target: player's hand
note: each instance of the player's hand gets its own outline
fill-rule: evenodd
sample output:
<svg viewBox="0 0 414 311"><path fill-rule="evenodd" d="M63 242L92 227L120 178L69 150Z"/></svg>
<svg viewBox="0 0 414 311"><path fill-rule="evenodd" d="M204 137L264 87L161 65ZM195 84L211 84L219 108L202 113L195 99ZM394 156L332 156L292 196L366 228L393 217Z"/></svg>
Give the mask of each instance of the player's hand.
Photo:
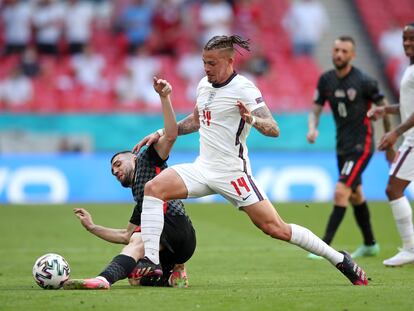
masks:
<svg viewBox="0 0 414 311"><path fill-rule="evenodd" d="M249 124L251 124L253 119L253 117L249 108L243 103L239 101L237 101L237 104L236 104L239 109L240 116L241 116L243 120L244 120Z"/></svg>
<svg viewBox="0 0 414 311"><path fill-rule="evenodd" d="M373 106L367 113L367 117L372 120L375 121L381 118L386 114L385 111L385 106Z"/></svg>
<svg viewBox="0 0 414 311"><path fill-rule="evenodd" d="M397 132L394 130L387 133L382 137L378 146L378 149L381 150L387 150L387 148L391 148L396 142L399 136Z"/></svg>
<svg viewBox="0 0 414 311"><path fill-rule="evenodd" d="M75 207L74 212L76 216L80 221L83 226L89 231L96 225L93 223L91 214L86 210L82 208L76 208Z"/></svg>
<svg viewBox="0 0 414 311"><path fill-rule="evenodd" d="M157 132L153 132L155 133L150 134L145 137L133 147L132 152L134 153L138 153L144 145L149 146L155 143L157 143L160 138L160 136Z"/></svg>
<svg viewBox="0 0 414 311"><path fill-rule="evenodd" d="M154 89L161 97L165 97L172 93L172 87L170 83L167 81L163 79L160 79L156 77L153 77L153 85Z"/></svg>
<svg viewBox="0 0 414 311"><path fill-rule="evenodd" d="M316 140L319 134L318 130L316 129L312 130L309 130L307 134L307 141L312 144L315 143Z"/></svg>
<svg viewBox="0 0 414 311"><path fill-rule="evenodd" d="M389 164L392 164L394 161L396 154L396 153L393 147L391 146L389 146L385 151L385 153L386 159Z"/></svg>

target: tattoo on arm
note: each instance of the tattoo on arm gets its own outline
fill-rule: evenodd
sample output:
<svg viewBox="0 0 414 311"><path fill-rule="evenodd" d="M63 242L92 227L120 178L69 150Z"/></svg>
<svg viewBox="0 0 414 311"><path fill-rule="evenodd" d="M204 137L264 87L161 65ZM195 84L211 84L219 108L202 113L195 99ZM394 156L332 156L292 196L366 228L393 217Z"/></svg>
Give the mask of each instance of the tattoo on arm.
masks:
<svg viewBox="0 0 414 311"><path fill-rule="evenodd" d="M196 112L197 107L195 107L195 109L193 113L189 115L185 118L177 123L178 127L178 135L184 135L192 133L198 131L200 126L198 118L198 111Z"/></svg>
<svg viewBox="0 0 414 311"><path fill-rule="evenodd" d="M280 133L279 127L277 123L274 119L272 115L267 106L264 106L257 109L252 112L252 115L255 116L256 120L253 126L261 133L266 136L278 137Z"/></svg>

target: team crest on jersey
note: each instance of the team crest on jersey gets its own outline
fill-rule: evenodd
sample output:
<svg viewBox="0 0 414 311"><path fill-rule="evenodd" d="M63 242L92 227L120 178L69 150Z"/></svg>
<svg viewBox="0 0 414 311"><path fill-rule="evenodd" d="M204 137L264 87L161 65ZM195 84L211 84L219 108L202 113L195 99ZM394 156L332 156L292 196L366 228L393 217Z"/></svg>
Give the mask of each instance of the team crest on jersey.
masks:
<svg viewBox="0 0 414 311"><path fill-rule="evenodd" d="M350 101L354 101L355 97L356 99L357 91L353 88L351 88L347 90L347 94L348 98Z"/></svg>
<svg viewBox="0 0 414 311"><path fill-rule="evenodd" d="M346 96L344 90L340 89L335 90L335 94L334 92L335 97L340 98L344 98Z"/></svg>
<svg viewBox="0 0 414 311"><path fill-rule="evenodd" d="M216 93L217 92L213 91L211 92L210 92L206 103L205 105L206 109L213 101L216 95Z"/></svg>
<svg viewBox="0 0 414 311"><path fill-rule="evenodd" d="M264 102L263 97L259 97L255 99L256 103L258 104L263 102L263 100Z"/></svg>

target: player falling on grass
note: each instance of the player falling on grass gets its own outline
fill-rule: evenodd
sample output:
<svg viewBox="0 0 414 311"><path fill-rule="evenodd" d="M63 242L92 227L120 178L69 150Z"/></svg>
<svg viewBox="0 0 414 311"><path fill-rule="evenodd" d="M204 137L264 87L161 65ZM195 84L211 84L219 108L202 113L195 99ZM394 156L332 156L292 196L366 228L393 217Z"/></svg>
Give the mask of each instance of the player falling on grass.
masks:
<svg viewBox="0 0 414 311"><path fill-rule="evenodd" d="M404 139L402 144L399 148L397 156L390 169L388 182L386 192L397 228L403 244L399 252L394 256L383 261L383 264L387 266L400 266L414 262L414 234L412 216L412 209L409 201L404 194L405 190L414 179L414 153L413 149L414 145L414 22L405 26L403 33L403 47L406 55L411 63L405 71L400 84L400 104L383 107L375 107L368 112L368 116L374 120L383 117L387 114L399 114L401 118L401 124L394 129L383 136L377 149L382 150L392 147L400 136L403 135Z"/></svg>
<svg viewBox="0 0 414 311"><path fill-rule="evenodd" d="M352 65L352 61L355 57L355 43L352 37L342 36L335 40L332 52L332 59L335 69L323 73L319 79L315 95L313 109L309 116L307 140L311 143L315 142L318 136L318 124L325 102L329 102L336 126L336 148L339 179L335 188L333 209L328 221L323 240L327 245L331 243L342 221L349 203L353 206L354 215L363 237L363 243L350 255L354 258L365 256L376 256L379 252L379 245L375 240L371 224L368 206L363 193L361 176L368 164L375 149L373 127L366 115L372 104L383 106L387 103L378 87L377 82ZM384 120L384 129L389 131L389 122L388 118ZM309 253L309 258L316 259L321 257ZM392 158L392 149L386 155Z"/></svg>
<svg viewBox="0 0 414 311"><path fill-rule="evenodd" d="M254 127L265 136L279 137L279 129L264 101L260 92L252 82L235 72L233 68L236 48L249 50L249 41L236 36L215 36L206 43L203 52L203 59L206 76L200 82L197 89L197 99L194 112L178 123L178 134L182 135L200 131L200 154L194 163L183 164L170 167L145 185L141 225L146 257L138 262L137 267L144 269L150 269L152 274L162 274L159 258L159 238L163 228L162 207L165 200L200 197L216 193L220 194L236 207L246 213L254 224L266 234L274 238L297 245L308 251L324 257L335 266L355 285L367 285L368 282L364 271L352 260L349 254L336 251L307 229L298 225L285 223L278 214L252 175L246 142L250 129ZM136 145L135 152L145 144L150 144L160 138L159 134L155 133L148 136Z"/></svg>
<svg viewBox="0 0 414 311"><path fill-rule="evenodd" d="M177 136L177 125L174 112L170 101L171 85L165 80L154 78L154 89L160 95L164 117L165 133L159 141L137 155L129 151L122 152L115 154L111 160L111 172L123 186L132 188L132 192L136 205L128 225L126 229L112 229L93 224L91 215L84 209L78 208L74 209L75 214L80 220L82 225L91 233L109 242L127 244L119 255L113 258L112 262L96 278L86 279L70 279L64 285L64 289L107 289L114 283L129 276L134 284L158 286L187 286L188 281L184 264L193 254L196 246L195 232L191 222L184 209L182 202L178 200L170 201L162 204L162 212L158 215L165 223L161 236L160 244L161 248L159 254L164 271L162 279L156 276L146 276L141 278L142 274L136 268L137 260L144 256L144 247L140 231L142 206L145 183L154 177L167 167L166 161Z"/></svg>

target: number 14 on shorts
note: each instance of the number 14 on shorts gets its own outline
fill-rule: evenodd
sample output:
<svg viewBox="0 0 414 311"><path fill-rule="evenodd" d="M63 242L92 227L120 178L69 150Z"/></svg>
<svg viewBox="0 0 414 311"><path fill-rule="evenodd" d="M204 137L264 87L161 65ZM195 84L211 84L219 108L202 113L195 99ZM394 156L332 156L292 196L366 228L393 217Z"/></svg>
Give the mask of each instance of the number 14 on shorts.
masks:
<svg viewBox="0 0 414 311"><path fill-rule="evenodd" d="M239 196L242 196L242 189L245 189L245 192L248 193L251 191L244 177L241 177L236 180L237 181L232 181L230 182L234 188L236 192Z"/></svg>

